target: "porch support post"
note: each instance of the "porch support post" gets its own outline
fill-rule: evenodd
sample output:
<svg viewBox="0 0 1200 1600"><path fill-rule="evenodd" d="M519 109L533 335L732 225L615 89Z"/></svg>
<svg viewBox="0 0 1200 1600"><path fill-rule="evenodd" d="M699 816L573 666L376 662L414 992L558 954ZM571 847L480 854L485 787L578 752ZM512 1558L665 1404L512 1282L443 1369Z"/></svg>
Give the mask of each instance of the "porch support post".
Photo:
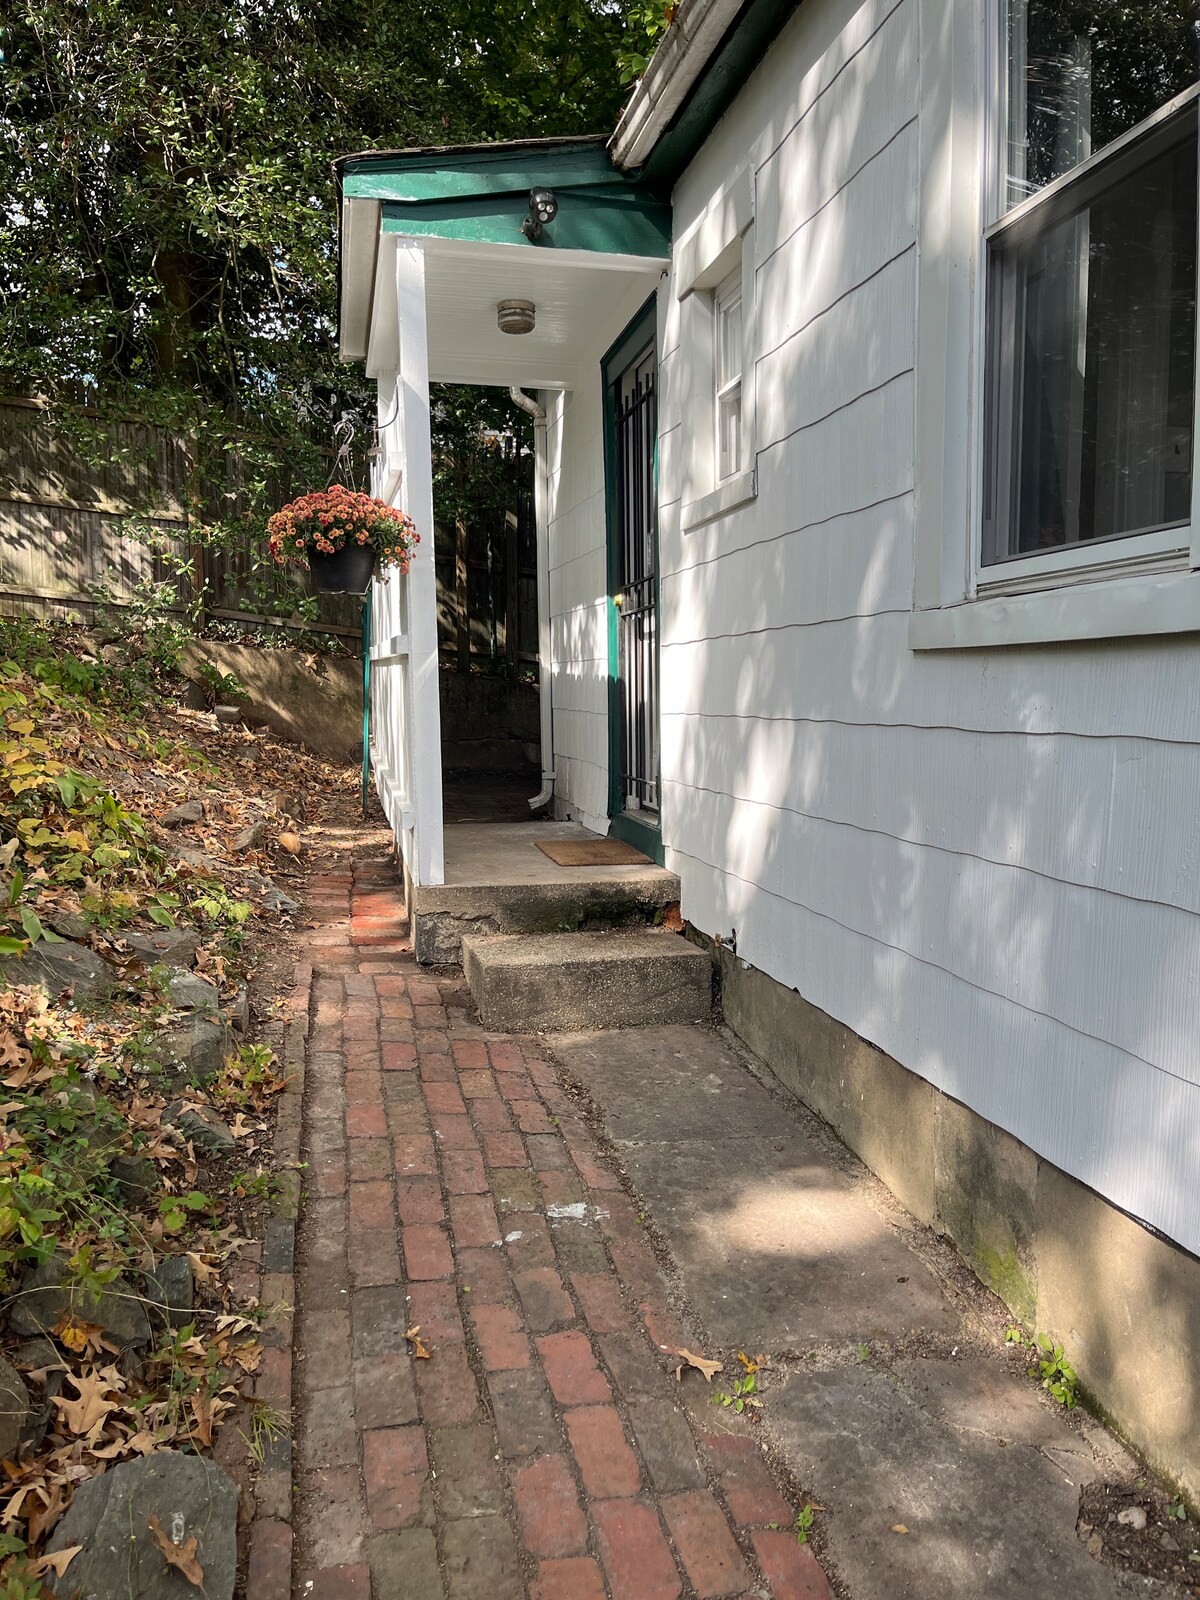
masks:
<svg viewBox="0 0 1200 1600"><path fill-rule="evenodd" d="M401 240L395 253L399 344L398 396L403 456L403 509L412 517L420 537L407 578L409 652L409 725L411 769L409 788L413 817L411 853L405 852L410 874L416 885L438 885L444 881L443 819L436 583L424 250L418 245Z"/></svg>

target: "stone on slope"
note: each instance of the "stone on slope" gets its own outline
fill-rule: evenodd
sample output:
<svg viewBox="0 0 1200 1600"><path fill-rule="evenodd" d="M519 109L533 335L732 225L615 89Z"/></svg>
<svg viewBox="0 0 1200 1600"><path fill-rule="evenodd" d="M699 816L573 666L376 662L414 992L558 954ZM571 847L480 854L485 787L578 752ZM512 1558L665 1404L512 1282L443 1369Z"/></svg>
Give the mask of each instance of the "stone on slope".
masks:
<svg viewBox="0 0 1200 1600"><path fill-rule="evenodd" d="M179 1547L194 1537L206 1600L232 1600L237 1562L236 1539L237 1486L215 1463L198 1456L166 1451L112 1468L78 1487L67 1513L56 1528L48 1546L50 1554L82 1544L63 1576L44 1579L54 1595L89 1600L194 1600L202 1592L168 1563L151 1535L149 1518L154 1515L165 1537Z"/></svg>
<svg viewBox="0 0 1200 1600"><path fill-rule="evenodd" d="M90 948L68 941L53 943L39 941L21 956L5 957L0 963L0 976L7 985L44 986L52 998L70 987L76 1000L104 996L111 992L115 983L115 976L111 967Z"/></svg>
<svg viewBox="0 0 1200 1600"><path fill-rule="evenodd" d="M0 1356L0 1459L15 1460L30 1414L30 1398L22 1377L8 1361Z"/></svg>
<svg viewBox="0 0 1200 1600"><path fill-rule="evenodd" d="M168 974L167 991L172 1004L177 1010L194 1012L215 1019L219 1013L220 999L218 990L214 985L197 974L180 968L176 968Z"/></svg>
<svg viewBox="0 0 1200 1600"><path fill-rule="evenodd" d="M163 928L145 933L126 933L122 936L130 949L148 965L164 964L188 969L194 964L201 937L195 930L186 928Z"/></svg>
<svg viewBox="0 0 1200 1600"><path fill-rule="evenodd" d="M204 807L199 799L191 799L169 810L158 818L160 824L167 827L178 827L204 821Z"/></svg>
<svg viewBox="0 0 1200 1600"><path fill-rule="evenodd" d="M12 1330L20 1337L29 1338L51 1331L64 1312L70 1310L78 1320L98 1324L109 1338L123 1346L140 1346L150 1342L151 1330L143 1299L129 1281L120 1277L96 1292L67 1281L67 1257L57 1252L50 1260L26 1273L19 1291L9 1300L9 1319Z"/></svg>
<svg viewBox="0 0 1200 1600"><path fill-rule="evenodd" d="M159 1262L152 1272L146 1273L146 1289L149 1300L166 1315L166 1319L174 1328L182 1327L191 1320L194 1296L194 1286L191 1266L186 1255L170 1255Z"/></svg>
<svg viewBox="0 0 1200 1600"><path fill-rule="evenodd" d="M209 1107L202 1104L177 1101L167 1107L163 1114L163 1123L176 1129L202 1153L218 1155L230 1153L236 1148L236 1140L220 1116Z"/></svg>
<svg viewBox="0 0 1200 1600"><path fill-rule="evenodd" d="M148 1048L150 1058L166 1069L176 1078L206 1083L216 1077L230 1048L229 1030L223 1023L198 1013L185 1013L154 1036Z"/></svg>

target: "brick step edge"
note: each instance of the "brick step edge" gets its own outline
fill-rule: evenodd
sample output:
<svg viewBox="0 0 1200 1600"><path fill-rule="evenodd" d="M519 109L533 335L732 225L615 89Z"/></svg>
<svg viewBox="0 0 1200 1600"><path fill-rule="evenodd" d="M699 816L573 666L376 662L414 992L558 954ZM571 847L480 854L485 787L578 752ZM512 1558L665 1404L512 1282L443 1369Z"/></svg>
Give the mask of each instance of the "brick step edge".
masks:
<svg viewBox="0 0 1200 1600"><path fill-rule="evenodd" d="M301 1192L301 1152L305 1057L313 968L309 962L296 962L293 988L287 1002L287 1018L282 1055L286 1084L278 1100L273 1151L278 1180L277 1195L262 1243L258 1271L258 1297L266 1315L263 1325L263 1359L255 1380L254 1395L290 1418L292 1409L296 1231ZM293 1488L292 1435L290 1427L268 1441L255 1484L245 1600L291 1600L293 1576Z"/></svg>

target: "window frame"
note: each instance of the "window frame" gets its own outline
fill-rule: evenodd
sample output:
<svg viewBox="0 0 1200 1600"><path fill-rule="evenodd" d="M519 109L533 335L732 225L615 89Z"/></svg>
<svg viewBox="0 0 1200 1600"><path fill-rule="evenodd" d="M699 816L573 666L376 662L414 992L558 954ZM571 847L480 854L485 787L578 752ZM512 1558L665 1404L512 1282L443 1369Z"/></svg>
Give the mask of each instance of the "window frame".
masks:
<svg viewBox="0 0 1200 1600"><path fill-rule="evenodd" d="M744 316L744 303L740 262L738 268L712 291L714 348L713 355L714 458L716 483L718 487L741 473L743 460L742 417L742 398L745 355L744 336L735 375L722 382L723 320L735 304L741 321ZM723 407L734 395L737 401L737 452L732 468L727 472L722 470L723 432Z"/></svg>
<svg viewBox="0 0 1200 1600"><path fill-rule="evenodd" d="M681 527L685 533L717 520L754 500L758 491L755 458L755 348L754 173L745 166L715 193L674 251L674 290L680 313L680 359L683 414L696 418L684 455L681 515ZM719 297L736 282L740 282L742 338L738 469L723 478L720 473L718 371Z"/></svg>
<svg viewBox="0 0 1200 1600"><path fill-rule="evenodd" d="M980 0L954 7L949 25L939 0L920 0L923 36L932 41L921 62L922 151L920 160L918 338L916 421L917 550L909 644L914 650L973 648L1200 630L1200 375L1200 320L1198 316L1191 520L1187 525L1111 538L983 565L987 323L987 257L993 239L1021 225L1179 113L1200 91L1196 83L1128 132L1002 214L1007 133L1003 44L1006 0Z"/></svg>

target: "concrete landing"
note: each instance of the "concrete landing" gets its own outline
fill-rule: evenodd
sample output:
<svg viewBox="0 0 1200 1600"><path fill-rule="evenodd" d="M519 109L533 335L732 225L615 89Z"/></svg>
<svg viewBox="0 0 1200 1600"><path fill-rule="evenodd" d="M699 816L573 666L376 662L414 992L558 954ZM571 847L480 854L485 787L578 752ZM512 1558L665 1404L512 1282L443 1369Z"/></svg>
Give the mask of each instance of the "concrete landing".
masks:
<svg viewBox="0 0 1200 1600"><path fill-rule="evenodd" d="M712 1004L712 964L708 954L672 933L640 931L535 935L464 936L461 944L464 973L485 1028L526 1033L565 1028L619 1028L655 1023L700 1022L708 1017Z"/></svg>
<svg viewBox="0 0 1200 1600"><path fill-rule="evenodd" d="M523 822L519 823L460 823L445 827L445 884L418 888L413 893L413 936L416 959L427 964L451 964L459 961L463 934L547 933L580 929L624 927L657 922L679 902L679 877L656 866L562 867L537 848L538 839L594 840L595 835L576 823Z"/></svg>
<svg viewBox="0 0 1200 1600"><path fill-rule="evenodd" d="M555 1037L551 1049L569 1075L586 1088L678 1270L679 1284L708 1338L707 1350L733 1362L738 1348L769 1353L773 1366L762 1387L762 1424L805 1495L818 1505L823 1558L854 1600L1051 1600L1109 1600L1129 1594L1173 1593L1094 1559L1076 1533L1080 1485L1130 1470L1129 1457L1098 1424L1064 1413L1024 1377L1019 1357L1004 1346L990 1296L951 1294L932 1245L859 1165L784 1092L767 1087L723 1037L704 1027L667 1027Z"/></svg>

